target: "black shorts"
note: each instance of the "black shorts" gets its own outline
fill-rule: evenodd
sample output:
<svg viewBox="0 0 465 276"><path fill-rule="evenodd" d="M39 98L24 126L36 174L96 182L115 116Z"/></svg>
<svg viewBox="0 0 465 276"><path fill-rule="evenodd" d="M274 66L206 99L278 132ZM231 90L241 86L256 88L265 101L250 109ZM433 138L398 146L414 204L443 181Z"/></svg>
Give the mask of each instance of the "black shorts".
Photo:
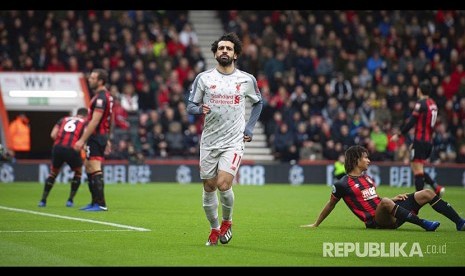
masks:
<svg viewBox="0 0 465 276"><path fill-rule="evenodd" d="M108 136L104 135L91 135L88 140L87 143L87 158L88 160L92 159L103 160L104 158L104 154L108 139Z"/></svg>
<svg viewBox="0 0 465 276"><path fill-rule="evenodd" d="M73 169L77 168L82 167L83 163L80 152L77 151L72 148L60 146L54 146L52 149L52 166L55 168L59 169L65 163L66 163Z"/></svg>
<svg viewBox="0 0 465 276"><path fill-rule="evenodd" d="M407 199L406 199L402 201L397 201L396 204L418 215L419 211L421 207L415 200L414 197L414 193L409 193ZM399 227L406 221L404 220L397 219L397 227Z"/></svg>
<svg viewBox="0 0 465 276"><path fill-rule="evenodd" d="M411 161L423 161L427 160L430 156L432 152L433 146L431 143L420 141L414 140L412 149L411 150Z"/></svg>

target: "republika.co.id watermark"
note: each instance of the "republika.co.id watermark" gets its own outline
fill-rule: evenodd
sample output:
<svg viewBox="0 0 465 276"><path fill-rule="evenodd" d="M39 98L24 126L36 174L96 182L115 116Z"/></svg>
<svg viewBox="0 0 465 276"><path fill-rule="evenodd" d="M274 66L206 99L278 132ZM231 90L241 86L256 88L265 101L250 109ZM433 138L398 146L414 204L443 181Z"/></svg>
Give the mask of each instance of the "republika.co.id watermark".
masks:
<svg viewBox="0 0 465 276"><path fill-rule="evenodd" d="M421 244L418 242L323 242L322 247L322 253L323 257L380 257L423 257L426 255L443 254L447 254L447 244Z"/></svg>

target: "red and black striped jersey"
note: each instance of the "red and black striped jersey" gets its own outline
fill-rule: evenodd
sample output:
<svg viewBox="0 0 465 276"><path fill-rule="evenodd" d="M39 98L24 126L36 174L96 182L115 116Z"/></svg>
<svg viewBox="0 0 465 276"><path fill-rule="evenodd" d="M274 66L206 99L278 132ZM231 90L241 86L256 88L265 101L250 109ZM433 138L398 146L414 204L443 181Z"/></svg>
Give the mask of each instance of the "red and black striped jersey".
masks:
<svg viewBox="0 0 465 276"><path fill-rule="evenodd" d="M60 119L56 124L59 130L58 131L57 136L53 144L65 147L73 147L76 142L82 135L85 127L87 123L86 119L75 116L68 116Z"/></svg>
<svg viewBox="0 0 465 276"><path fill-rule="evenodd" d="M412 112L412 116L417 118L416 119L414 138L415 140L420 141L431 143L433 138L433 133L437 118L438 114L438 109L436 104L434 100L430 98L426 99L422 99L417 102Z"/></svg>
<svg viewBox="0 0 465 276"><path fill-rule="evenodd" d="M102 135L108 135L110 131L112 120L113 98L108 90L104 89L98 91L92 99L91 102L88 114L88 121L91 120L94 112L102 112L103 114L101 120L98 124L93 134Z"/></svg>
<svg viewBox="0 0 465 276"><path fill-rule="evenodd" d="M366 223L372 221L374 218L376 209L381 200L381 198L377 195L376 188L374 181L371 177L366 174L363 174L357 177L354 177L346 175L343 177L333 185L332 196L338 200L342 198L350 210L361 220Z"/></svg>

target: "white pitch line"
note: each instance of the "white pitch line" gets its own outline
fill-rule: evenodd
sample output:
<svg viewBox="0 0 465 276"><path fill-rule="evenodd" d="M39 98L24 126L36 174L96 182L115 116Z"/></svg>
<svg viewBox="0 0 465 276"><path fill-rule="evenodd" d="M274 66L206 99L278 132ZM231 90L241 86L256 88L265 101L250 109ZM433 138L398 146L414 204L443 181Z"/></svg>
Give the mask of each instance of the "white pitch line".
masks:
<svg viewBox="0 0 465 276"><path fill-rule="evenodd" d="M120 224L99 221L88 219L78 218L53 214L39 212L28 210L13 208L2 206L0 206L0 209L2 209L10 211L20 212L38 215L59 218L64 219L73 220L92 223L99 224L107 225L115 227L124 228L137 231L150 231L152 230L138 227L129 226Z"/></svg>
<svg viewBox="0 0 465 276"><path fill-rule="evenodd" d="M127 229L107 230L97 230L93 229L95 230L6 230L4 231L0 230L0 233L71 233L90 232L124 232L135 231L133 230Z"/></svg>
<svg viewBox="0 0 465 276"><path fill-rule="evenodd" d="M126 229L120 229L116 230L10 230L12 231L6 230L4 231L0 230L0 233L52 233L65 233L70 232L74 233L81 232L127 232L132 231L134 230Z"/></svg>

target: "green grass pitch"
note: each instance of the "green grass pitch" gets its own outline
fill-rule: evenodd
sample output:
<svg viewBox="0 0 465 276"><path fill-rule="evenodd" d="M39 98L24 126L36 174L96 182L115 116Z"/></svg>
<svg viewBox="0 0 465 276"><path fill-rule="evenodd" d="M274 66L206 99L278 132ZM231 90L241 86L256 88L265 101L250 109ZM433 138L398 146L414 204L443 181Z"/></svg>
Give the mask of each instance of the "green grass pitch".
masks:
<svg viewBox="0 0 465 276"><path fill-rule="evenodd" d="M373 266L406 267L465 266L465 232L458 232L453 223L427 205L420 211L420 217L441 221L441 226L434 232L427 232L417 226L407 223L397 230L381 230L365 229L363 224L351 213L341 200L332 213L317 229L301 228L300 225L313 222L330 196L330 187L323 185L307 185L295 186L274 184L261 186L234 185L235 205L233 217L233 238L229 244L212 247L204 246L210 230L202 208L202 187L200 183L190 184L164 183L138 184L111 184L104 187L109 212L85 212L78 209L89 202L90 196L86 183L82 184L75 200L75 207L67 208L65 204L69 191L69 185L57 183L50 194L45 208L36 207L42 194L43 185L39 183L2 183L0 189L0 267L61 267L65 266L82 267L216 267L220 266L251 267L368 267ZM450 203L461 216L465 217L465 189L461 187L446 187L444 199ZM390 197L402 192L411 192L413 188L395 188L379 186L378 194ZM363 251L360 255L350 250L351 246L376 248L374 251ZM335 246L335 256L324 255L324 246ZM384 245L384 253L379 252Z"/></svg>

